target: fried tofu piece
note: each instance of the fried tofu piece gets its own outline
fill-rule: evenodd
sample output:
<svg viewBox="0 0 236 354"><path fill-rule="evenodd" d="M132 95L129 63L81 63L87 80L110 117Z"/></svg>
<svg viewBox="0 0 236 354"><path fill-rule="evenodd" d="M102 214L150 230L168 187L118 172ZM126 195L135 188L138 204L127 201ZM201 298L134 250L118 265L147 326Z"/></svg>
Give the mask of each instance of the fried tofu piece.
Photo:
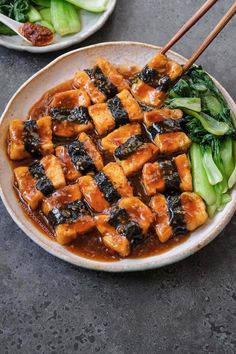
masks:
<svg viewBox="0 0 236 354"><path fill-rule="evenodd" d="M68 152L68 150L66 146L57 146L55 150L56 155L58 158L62 167L64 174L66 180L70 182L73 181L77 180L82 174L80 171L78 171L74 165Z"/></svg>
<svg viewBox="0 0 236 354"><path fill-rule="evenodd" d="M91 138L85 133L81 133L78 138L79 141L83 144L84 148L88 154L91 158L93 162L96 167L97 171L101 170L104 166L102 157Z"/></svg>
<svg viewBox="0 0 236 354"><path fill-rule="evenodd" d="M50 108L53 121L53 131L56 136L69 138L77 136L79 133L87 131L92 128L92 124L89 117L87 108L91 103L90 99L87 93L84 89L80 89L76 90L70 90L62 92L56 93L53 98L50 104ZM64 115L64 120L60 118ZM60 119L57 118L58 114Z"/></svg>
<svg viewBox="0 0 236 354"><path fill-rule="evenodd" d="M62 188L57 190L49 197L44 199L42 205L42 210L45 215L48 215L50 211L54 208L58 208L57 209L61 208L64 204L73 202L79 200L81 200L82 196L78 183L74 183L76 184L67 185Z"/></svg>
<svg viewBox="0 0 236 354"><path fill-rule="evenodd" d="M118 71L109 61L104 58L101 58L101 57L97 59L97 64L103 73L116 88L117 88L118 92L120 92L125 89L128 89L129 91L129 87L128 83Z"/></svg>
<svg viewBox="0 0 236 354"><path fill-rule="evenodd" d="M134 124L127 124L118 128L109 134L101 140L101 144L103 149L108 151L113 154L115 152L116 148L123 144L130 138L133 136L142 134L141 133L141 128L140 124L136 123L132 123Z"/></svg>
<svg viewBox="0 0 236 354"><path fill-rule="evenodd" d="M99 215L95 217L96 221L96 225L98 230L102 235L102 240L105 246L110 249L118 253L121 257L125 257L129 255L130 253L130 241L125 237L119 234L114 227L109 224L108 219L109 221L109 216L107 215Z"/></svg>
<svg viewBox="0 0 236 354"><path fill-rule="evenodd" d="M195 230L197 228L202 225L207 221L208 217L205 204L201 197L195 193L185 192L183 193L182 193L180 197L181 201L181 204L185 214L185 218L188 230L191 231Z"/></svg>
<svg viewBox="0 0 236 354"><path fill-rule="evenodd" d="M125 175L128 176L137 172L142 168L144 164L154 158L157 151L157 149L155 145L151 143L144 143L137 151L124 160L118 160L117 158L117 161L121 166L124 171Z"/></svg>
<svg viewBox="0 0 236 354"><path fill-rule="evenodd" d="M171 81L173 81L182 75L183 70L181 65L170 59L165 55L160 53L158 53L148 62L148 67L156 70L157 71L159 75L164 76L162 75L167 75L170 77Z"/></svg>
<svg viewBox="0 0 236 354"><path fill-rule="evenodd" d="M25 150L24 137L24 122L20 120L14 120L10 123L9 128L9 141L8 150L9 156L11 160L21 160L25 158L27 158L31 155Z"/></svg>
<svg viewBox="0 0 236 354"><path fill-rule="evenodd" d="M73 221L65 223L64 222L60 223L55 226L55 235L57 242L63 245L67 244L71 242L76 239L80 235L90 231L94 228L95 224L94 220L89 213L82 213ZM67 206L69 203L76 202L80 200L82 196L78 184L72 184L60 189L53 193L51 197L47 198L43 201L42 207L43 213L47 216L49 216L51 211L57 209L57 214L65 210L68 212Z"/></svg>
<svg viewBox="0 0 236 354"><path fill-rule="evenodd" d="M159 192L163 192L166 188L175 190L186 191L192 191L192 179L189 162L186 154L182 154L167 160L166 160L161 163L160 162L148 163L144 165L142 173L142 182L147 195L153 195ZM163 172L163 167L164 169L167 164L167 170ZM168 185L166 185L165 179L167 179Z"/></svg>
<svg viewBox="0 0 236 354"><path fill-rule="evenodd" d="M156 109L149 112L145 112L144 115L144 121L145 125L149 128L154 123L162 122L163 120L168 119L173 119L173 120L177 119L177 120L182 118L183 116L183 112L179 109L172 109L166 108L162 108L160 109Z"/></svg>
<svg viewBox="0 0 236 354"><path fill-rule="evenodd" d="M45 156L54 152L54 148L52 140L52 124L51 117L45 116L40 118L36 121L31 121L24 122L20 120L14 120L10 123L9 128L9 156L11 160L21 160L30 157L31 154L30 151L26 151L26 143L25 139L35 139L37 133L39 142L37 149L37 153ZM32 129L28 129L28 132L26 136L26 131L25 124L31 124L31 122L35 125ZM36 129L36 135L35 133Z"/></svg>
<svg viewBox="0 0 236 354"><path fill-rule="evenodd" d="M98 58L95 67L91 70L87 70L81 71L75 74L74 81L74 85L77 87L81 87L85 88L91 99L93 103L102 103L113 96L112 92L116 93L121 91L125 89L129 89L128 83L113 65L109 61L104 58ZM102 80L103 84L101 87L98 87ZM106 94L106 88L108 88L108 92Z"/></svg>
<svg viewBox="0 0 236 354"><path fill-rule="evenodd" d="M182 154L175 157L174 158L179 176L180 178L180 190L183 192L191 192L192 190L192 178L190 164L188 158L186 154Z"/></svg>
<svg viewBox="0 0 236 354"><path fill-rule="evenodd" d="M118 101L121 106L121 110L123 115L128 119L124 120L128 122L142 121L143 117L143 113L140 107L128 90L123 90L118 94L110 101L106 103L96 104L89 107L89 113L92 119L96 129L99 135L103 135L115 128L116 125L122 125L126 123L116 121L116 116L113 116L114 112L112 113L111 107L113 104L114 100L118 100ZM116 103L113 109L117 111ZM122 113L120 111L119 115Z"/></svg>
<svg viewBox="0 0 236 354"><path fill-rule="evenodd" d="M70 90L62 92L55 93L50 104L50 107L63 108L73 109L73 108L82 106L86 107L90 107L91 101L85 89L81 88L81 89Z"/></svg>
<svg viewBox="0 0 236 354"><path fill-rule="evenodd" d="M163 154L168 154L178 152L184 152L191 146L191 141L188 137L180 128L179 117L182 117L182 110L176 110L160 109L162 110L157 110L149 112L145 112L144 117L144 121L148 129L151 129L155 125L160 127L160 129L163 129L163 133L158 133L152 138L157 146L160 153Z"/></svg>
<svg viewBox="0 0 236 354"><path fill-rule="evenodd" d="M116 163L114 162L109 162L103 169L103 171L112 183L115 189L116 189L120 196L125 197L129 197L133 195L133 189L130 183L127 179L124 173L122 168Z"/></svg>
<svg viewBox="0 0 236 354"><path fill-rule="evenodd" d="M80 88L84 88L88 94L91 100L94 104L98 103L102 103L106 101L108 99L107 98L95 85L93 81L87 73L86 71L80 71L76 73L74 79L74 83L75 87Z"/></svg>
<svg viewBox="0 0 236 354"><path fill-rule="evenodd" d="M178 77L182 75L182 67L178 64L172 60L168 59L164 54L157 53L149 62L141 72L136 79L132 86L131 92L137 100L147 105L155 106L156 107L160 107L167 96L167 92L171 82L173 81Z"/></svg>
<svg viewBox="0 0 236 354"><path fill-rule="evenodd" d="M150 205L152 209L155 214L155 230L160 241L161 242L163 243L169 240L172 236L172 228L169 222L169 218L168 209L165 196L161 194L156 194L151 200Z"/></svg>
<svg viewBox="0 0 236 354"><path fill-rule="evenodd" d="M93 219L90 215L86 215L82 217L81 218L81 219L71 224L61 224L56 227L56 240L59 244L64 245L69 243L77 239L79 235L81 235L90 231L94 228L95 224Z"/></svg>
<svg viewBox="0 0 236 354"><path fill-rule="evenodd" d="M143 166L142 175L142 183L144 187L146 194L150 196L154 195L158 192L163 192L165 189L165 182L163 178L161 168L158 162L153 162L155 163L147 163Z"/></svg>
<svg viewBox="0 0 236 354"><path fill-rule="evenodd" d="M183 152L187 151L191 144L191 141L188 137L184 132L172 132L174 133L159 134L155 137L154 141L158 148L161 154L165 154L179 152Z"/></svg>
<svg viewBox="0 0 236 354"><path fill-rule="evenodd" d="M58 159L53 155L48 155L40 160L40 164L43 168L44 173L47 180L40 184L41 176L37 178L33 176L28 167L24 166L15 168L14 171L16 185L18 186L20 193L22 197L33 210L37 208L41 202L44 196L43 190L45 194L45 182L49 187L50 192L52 187L52 189L57 189L65 186L65 180L63 172L60 164Z"/></svg>
<svg viewBox="0 0 236 354"><path fill-rule="evenodd" d="M207 221L208 217L206 210L205 204L201 198L201 197L194 193L188 192L183 192L179 197L181 206L183 213L184 222L188 231L192 231L199 227ZM166 197L161 194L156 194L151 200L150 205L152 209L155 214L155 229L158 236L161 242L165 242L169 240L173 236L173 232L172 227L169 216L169 212ZM173 219L175 210L170 211Z"/></svg>
<svg viewBox="0 0 236 354"><path fill-rule="evenodd" d="M119 208L123 208L126 209L126 210L133 220L135 220L143 230L143 233L147 233L148 230L150 226L154 219L153 214L148 206L143 203L139 198L135 197L131 196L133 197L123 198L121 199L118 204Z"/></svg>
<svg viewBox="0 0 236 354"><path fill-rule="evenodd" d="M167 94L166 93L162 91L158 91L153 87L145 83L141 80L137 79L135 83L132 86L131 92L136 99L144 104L149 105L156 107L160 107L163 103L167 96Z"/></svg>
<svg viewBox="0 0 236 354"><path fill-rule="evenodd" d="M66 184L65 179L61 165L58 158L53 155L48 155L46 156L40 160L40 162L44 168L45 172L45 174L50 181L54 185L52 186L56 189L64 187Z"/></svg>
<svg viewBox="0 0 236 354"><path fill-rule="evenodd" d="M38 129L40 138L40 151L44 157L45 156L51 154L53 154L54 150L54 146L52 140L52 121L50 116L45 116L43 117L38 119L37 122Z"/></svg>
<svg viewBox="0 0 236 354"><path fill-rule="evenodd" d="M89 107L89 113L92 119L95 126L96 130L99 135L103 135L114 128L115 126L115 122L111 112L108 107L106 103L99 103L93 105Z"/></svg>
<svg viewBox="0 0 236 354"><path fill-rule="evenodd" d="M64 121L60 123L54 123L53 126L53 131L56 136L60 137L71 138L75 137L82 132L86 132L91 129L92 129L93 126L91 122L89 122L85 124L79 124L71 122L65 121Z"/></svg>
<svg viewBox="0 0 236 354"><path fill-rule="evenodd" d="M36 188L36 182L30 173L28 167L18 167L14 169L15 182L17 186L22 197L32 210L33 210L37 209L43 198L43 194Z"/></svg>
<svg viewBox="0 0 236 354"><path fill-rule="evenodd" d="M92 176L86 175L88 176L83 176L79 178L79 183L80 189L84 197L92 209L93 209L98 212L101 212L106 209L109 208L110 204L108 202L105 198L103 194L98 187L95 181Z"/></svg>
<svg viewBox="0 0 236 354"><path fill-rule="evenodd" d="M94 173L94 170L89 170L87 168L86 172L80 171L79 168L77 169L71 158L68 151L68 147L64 146L58 146L55 151L56 151L56 155L59 159L65 175L66 180L71 182L77 180L82 174L89 173ZM78 138L78 139L82 144L84 150L84 154L79 157L83 158L83 163L88 158L92 159L90 161L93 166L95 170L100 171L103 167L103 160L101 155L97 149L91 138L85 133L81 133ZM80 166L79 162L82 160L78 159L78 166ZM87 162L87 167L88 167L88 160Z"/></svg>

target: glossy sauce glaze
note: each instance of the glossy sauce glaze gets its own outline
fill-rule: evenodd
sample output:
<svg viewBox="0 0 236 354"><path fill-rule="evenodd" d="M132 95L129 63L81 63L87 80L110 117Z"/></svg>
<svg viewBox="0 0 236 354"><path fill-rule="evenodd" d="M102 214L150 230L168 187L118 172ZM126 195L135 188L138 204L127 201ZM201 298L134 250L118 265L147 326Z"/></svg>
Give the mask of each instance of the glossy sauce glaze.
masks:
<svg viewBox="0 0 236 354"><path fill-rule="evenodd" d="M120 259L119 255L104 245L101 240L101 236L97 229L91 232L80 236L69 245L63 246L69 251L83 257L100 261L116 261ZM190 235L180 236L176 236L165 243L161 243L158 238L153 227L150 227L150 229L145 240L133 246L132 251L128 258L142 258L159 254L167 251L179 244L183 243ZM74 89L73 84L73 80L69 80L46 92L32 107L29 111L29 119L36 119L48 113L47 108L52 100L52 98L55 93L62 92L67 90ZM53 231L42 211L37 210L35 211L30 210L27 205L21 197L19 192L16 186L14 186L17 198L21 207L28 218L40 232L51 239L54 239ZM142 201L148 205L150 201L150 197L145 194L141 181L140 173L139 175L130 176L129 178L134 190L134 195L140 197ZM88 134L96 143L98 149L102 154L104 161L104 165L115 161L113 155L101 149L96 132L90 130ZM129 70L121 66L120 71L125 78L129 80L132 80L138 71L138 67L133 67ZM53 141L55 146L70 142L72 139L65 139L54 137ZM12 162L12 167L15 168L22 165L27 165L34 160L28 159L23 162ZM147 140L148 139L147 134L145 134Z"/></svg>

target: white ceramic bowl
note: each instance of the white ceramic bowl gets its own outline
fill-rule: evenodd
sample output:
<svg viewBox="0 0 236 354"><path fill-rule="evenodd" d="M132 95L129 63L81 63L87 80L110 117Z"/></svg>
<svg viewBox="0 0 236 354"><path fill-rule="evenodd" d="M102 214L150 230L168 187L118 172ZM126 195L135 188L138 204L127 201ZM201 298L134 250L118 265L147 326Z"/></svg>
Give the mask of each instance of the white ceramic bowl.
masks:
<svg viewBox="0 0 236 354"><path fill-rule="evenodd" d="M51 44L47 46L39 47L33 46L24 41L21 37L17 36L18 35L12 36L0 35L0 44L8 48L17 50L30 52L35 53L41 53L50 52L63 49L73 45L80 42L84 40L93 34L101 28L105 23L113 11L116 4L116 0L108 0L107 8L104 12L98 13L94 13L83 10L80 10L80 14L81 22L82 27L80 32L70 35L62 37L56 34L55 37L55 41Z"/></svg>
<svg viewBox="0 0 236 354"><path fill-rule="evenodd" d="M35 242L48 252L62 259L75 265L98 270L111 271L115 272L122 271L129 271L142 270L161 267L178 261L194 253L206 245L216 237L223 229L230 220L234 213L236 208L236 190L232 190L232 200L224 209L202 227L197 230L183 243L162 254L141 259L126 259L115 262L104 262L92 260L80 257L70 252L52 240L46 237L37 229L33 225L26 217L17 202L12 186L12 172L10 164L6 154L5 143L5 139L10 121L15 117L24 119L29 109L33 104L45 91L72 77L77 70L93 66L95 62L96 57L103 56L107 58L112 62L119 65L124 64L129 66L134 65L143 66L156 52L159 48L154 46L140 43L130 42L113 42L94 45L76 50L59 57L32 77L17 91L8 104L2 116L0 123L1 137L0 144L0 194L5 205L12 218L25 233ZM225 97L232 111L236 114L236 106L233 100L223 87L214 79L216 84L220 89ZM186 61L183 57L173 52L167 54L182 65Z"/></svg>

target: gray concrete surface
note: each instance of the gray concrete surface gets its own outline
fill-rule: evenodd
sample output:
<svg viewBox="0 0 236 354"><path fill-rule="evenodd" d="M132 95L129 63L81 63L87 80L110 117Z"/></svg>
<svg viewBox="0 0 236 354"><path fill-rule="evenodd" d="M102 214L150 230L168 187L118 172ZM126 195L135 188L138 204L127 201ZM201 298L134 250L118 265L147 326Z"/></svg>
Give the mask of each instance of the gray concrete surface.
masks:
<svg viewBox="0 0 236 354"><path fill-rule="evenodd" d="M160 270L129 274L108 274L79 269L49 255L28 239L14 223L1 203L0 210L0 354L44 354L99 353L103 354L212 353L236 353L236 265L235 261L236 241L235 229L236 221L235 217L218 238L204 249L191 257L179 263ZM101 31L74 48L98 42L117 40L131 40L162 45L180 26L203 2L199 0L118 0L118 4L115 12ZM11 96L24 81L62 52L45 55L33 55L0 48L0 110L1 112ZM199 62L224 85L235 99L236 94L235 41L236 19L228 26L201 58ZM224 0L219 2L211 12L174 48L180 53L188 57L233 1Z"/></svg>

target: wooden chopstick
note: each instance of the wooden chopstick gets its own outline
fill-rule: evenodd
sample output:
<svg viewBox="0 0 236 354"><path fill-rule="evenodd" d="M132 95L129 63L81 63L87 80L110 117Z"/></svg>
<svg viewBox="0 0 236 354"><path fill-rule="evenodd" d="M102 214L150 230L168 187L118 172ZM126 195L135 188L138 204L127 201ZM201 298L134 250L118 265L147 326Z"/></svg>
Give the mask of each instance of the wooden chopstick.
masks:
<svg viewBox="0 0 236 354"><path fill-rule="evenodd" d="M218 1L216 0L207 0L197 12L185 23L182 27L171 39L161 50L160 53L164 54L185 34L201 17Z"/></svg>
<svg viewBox="0 0 236 354"><path fill-rule="evenodd" d="M230 8L220 21L218 23L212 32L208 35L200 46L186 63L183 67L183 71L186 72L210 44L221 31L235 14L236 14L236 1Z"/></svg>

